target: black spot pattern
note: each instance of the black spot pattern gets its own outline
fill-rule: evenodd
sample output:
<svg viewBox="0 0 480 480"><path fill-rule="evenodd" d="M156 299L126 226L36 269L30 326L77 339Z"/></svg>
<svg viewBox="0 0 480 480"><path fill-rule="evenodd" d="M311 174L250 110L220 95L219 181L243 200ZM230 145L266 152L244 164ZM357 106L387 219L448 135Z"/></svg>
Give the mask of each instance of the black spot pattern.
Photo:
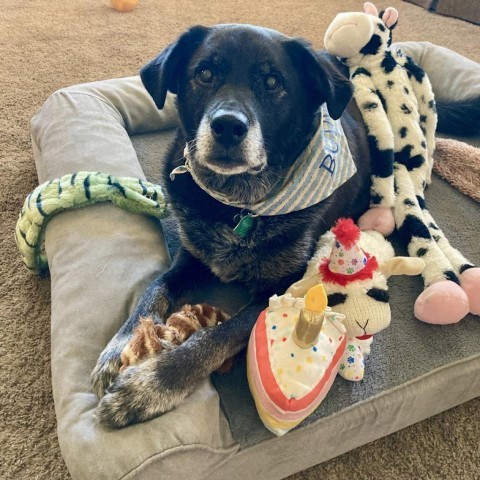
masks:
<svg viewBox="0 0 480 480"><path fill-rule="evenodd" d="M383 32L387 31L386 30L385 26L380 23L378 25L379 30Z"/></svg>
<svg viewBox="0 0 480 480"><path fill-rule="evenodd" d="M402 237L407 245L410 244L413 237L421 238L430 240L431 236L428 229L422 221L414 215L408 214L405 219L401 227L398 228L398 232Z"/></svg>
<svg viewBox="0 0 480 480"><path fill-rule="evenodd" d="M421 257L425 256L428 252L428 249L426 248L419 248L416 253L416 256Z"/></svg>
<svg viewBox="0 0 480 480"><path fill-rule="evenodd" d="M459 285L460 285L460 282L457 276L453 271L449 270L443 273L446 279L454 282Z"/></svg>
<svg viewBox="0 0 480 480"><path fill-rule="evenodd" d="M347 296L346 294L338 293L334 293L327 296L328 300L328 306L333 307L340 304L345 303Z"/></svg>
<svg viewBox="0 0 480 480"><path fill-rule="evenodd" d="M375 92L379 98L382 104L384 111L387 112L387 106L386 101L383 95L380 90L377 89Z"/></svg>
<svg viewBox="0 0 480 480"><path fill-rule="evenodd" d="M362 109L367 110L372 110L377 108L378 107L378 103L374 102L366 102L362 104Z"/></svg>
<svg viewBox="0 0 480 480"><path fill-rule="evenodd" d="M474 265L470 264L465 264L460 267L459 272L461 274L465 271L471 268L474 268Z"/></svg>
<svg viewBox="0 0 480 480"><path fill-rule="evenodd" d="M385 54L384 58L381 63L381 66L386 74L391 73L397 65L395 60L390 51L386 51Z"/></svg>
<svg viewBox="0 0 480 480"><path fill-rule="evenodd" d="M406 104L402 104L401 106L401 110L402 110L404 114L411 114L411 110L410 109Z"/></svg>
<svg viewBox="0 0 480 480"><path fill-rule="evenodd" d="M355 76L360 75L364 75L368 77L370 77L372 76L370 72L366 69L362 67L360 67L356 69L352 76L352 80Z"/></svg>
<svg viewBox="0 0 480 480"><path fill-rule="evenodd" d="M405 64L405 68L410 72L419 83L422 83L423 79L425 76L425 72L409 57L407 57L407 60Z"/></svg>
<svg viewBox="0 0 480 480"><path fill-rule="evenodd" d="M405 85L403 89L405 94L408 95L410 94L410 91L409 90Z"/></svg>
<svg viewBox="0 0 480 480"><path fill-rule="evenodd" d="M383 200L383 196L377 193L372 191L371 194L370 199L371 205L379 205L381 204Z"/></svg>
<svg viewBox="0 0 480 480"><path fill-rule="evenodd" d="M377 301L384 303L388 303L389 301L389 296L388 291L383 289L377 288L372 288L367 291L367 295Z"/></svg>
<svg viewBox="0 0 480 480"><path fill-rule="evenodd" d="M433 235L433 239L436 240L434 241L438 243L441 239L441 237L437 235Z"/></svg>
<svg viewBox="0 0 480 480"><path fill-rule="evenodd" d="M424 164L425 160L423 156L419 154L412 156L411 153L413 146L411 145L407 145L399 152L395 152L395 161L405 166L409 172L417 168L418 168Z"/></svg>
<svg viewBox="0 0 480 480"><path fill-rule="evenodd" d="M401 138L405 138L406 137L408 132L408 128L406 127L402 127L399 131L400 136Z"/></svg>
<svg viewBox="0 0 480 480"><path fill-rule="evenodd" d="M369 145L371 160L372 174L379 177L383 178L387 178L393 174L393 165L394 155L393 150L389 149L385 150L379 150L377 140L373 135L368 135L367 138Z"/></svg>
<svg viewBox="0 0 480 480"><path fill-rule="evenodd" d="M421 143L421 147L425 149L427 147L426 142L422 140Z"/></svg>
<svg viewBox="0 0 480 480"><path fill-rule="evenodd" d="M389 48L392 44L392 32L390 29L389 33L389 37L387 41L387 45ZM390 28L393 29L395 27L396 23Z"/></svg>
<svg viewBox="0 0 480 480"><path fill-rule="evenodd" d="M436 230L440 230L439 227L432 222L428 224L428 226L433 229Z"/></svg>
<svg viewBox="0 0 480 480"><path fill-rule="evenodd" d="M408 199L405 199L403 203L408 206L414 206L416 205L414 201L410 199L406 198Z"/></svg>
<svg viewBox="0 0 480 480"><path fill-rule="evenodd" d="M433 99L428 102L428 107L434 112L436 112L436 105L434 100Z"/></svg>
<svg viewBox="0 0 480 480"><path fill-rule="evenodd" d="M388 80L387 83L387 88L390 88L391 89L394 85L395 84L393 80Z"/></svg>
<svg viewBox="0 0 480 480"><path fill-rule="evenodd" d="M420 118L420 122L424 123L427 122L427 116L425 115L421 115Z"/></svg>
<svg viewBox="0 0 480 480"><path fill-rule="evenodd" d="M417 194L416 198L419 205L422 210L425 210L426 208L426 203L424 198L418 195Z"/></svg>
<svg viewBox="0 0 480 480"><path fill-rule="evenodd" d="M369 42L359 51L363 55L373 55L377 54L382 44L382 41L379 35L375 34L373 34Z"/></svg>

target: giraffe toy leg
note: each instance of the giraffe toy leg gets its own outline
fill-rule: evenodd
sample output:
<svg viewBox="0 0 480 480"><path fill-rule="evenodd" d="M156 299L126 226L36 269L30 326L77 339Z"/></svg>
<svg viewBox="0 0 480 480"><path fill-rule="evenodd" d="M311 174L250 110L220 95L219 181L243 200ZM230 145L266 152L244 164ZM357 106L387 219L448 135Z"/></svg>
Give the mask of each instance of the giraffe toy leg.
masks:
<svg viewBox="0 0 480 480"><path fill-rule="evenodd" d="M425 215L420 203L423 205L423 197L416 195L415 187L405 166L401 165L395 165L395 177L397 192L396 202L394 212L396 226L401 235L406 239L409 255L420 257L425 261L425 267L422 275L426 289L420 294L415 303L415 315L418 319L428 323L443 324L456 323L465 317L469 311L469 300L467 295L461 287L453 266L432 235L428 227L429 222Z"/></svg>
<svg viewBox="0 0 480 480"><path fill-rule="evenodd" d="M471 314L480 315L480 268L474 265L469 261L456 249L452 247L442 231L436 223L428 210L423 206L423 214L428 223L428 227L432 236L451 263L455 273L459 279L461 288L465 291L469 300L469 310Z"/></svg>
<svg viewBox="0 0 480 480"><path fill-rule="evenodd" d="M381 106L383 100L379 96L371 77L363 74L352 75L351 80L354 86L354 96L367 128L367 137L372 161L371 192L370 208L358 221L359 227L363 230L375 230L386 236L390 235L395 227L392 210L395 202L393 169L394 157L394 136L386 111Z"/></svg>
<svg viewBox="0 0 480 480"><path fill-rule="evenodd" d="M418 102L418 112L420 116L420 128L424 135L427 148L427 159L428 167L425 180L427 184L431 184L431 177L433 166L433 153L435 149L435 135L437 124L437 118L435 102L432 86L428 77L423 70L415 62L412 58L406 55L399 49L393 49L393 53L396 61L406 69L408 73L410 81L410 85Z"/></svg>

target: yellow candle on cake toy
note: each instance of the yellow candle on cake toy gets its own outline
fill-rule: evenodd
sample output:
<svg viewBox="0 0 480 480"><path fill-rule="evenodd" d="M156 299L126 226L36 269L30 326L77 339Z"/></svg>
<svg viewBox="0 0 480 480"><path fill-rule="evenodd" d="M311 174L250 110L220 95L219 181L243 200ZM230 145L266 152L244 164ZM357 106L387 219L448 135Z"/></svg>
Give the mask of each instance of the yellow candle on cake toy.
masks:
<svg viewBox="0 0 480 480"><path fill-rule="evenodd" d="M325 318L325 311L327 308L327 296L322 283L309 289L305 297L305 308L301 309L300 314L294 329L292 337L294 341L299 347L304 349L311 347L316 344Z"/></svg>
<svg viewBox="0 0 480 480"><path fill-rule="evenodd" d="M318 407L330 389L338 370L346 344L345 329L341 322L345 317L332 311L327 305L327 296L322 285L315 285L303 296L294 297L290 292L280 296L275 295L270 298L269 307L261 313L251 333L247 353L247 375L250 387L260 418L266 427L276 435L283 435L297 425Z"/></svg>

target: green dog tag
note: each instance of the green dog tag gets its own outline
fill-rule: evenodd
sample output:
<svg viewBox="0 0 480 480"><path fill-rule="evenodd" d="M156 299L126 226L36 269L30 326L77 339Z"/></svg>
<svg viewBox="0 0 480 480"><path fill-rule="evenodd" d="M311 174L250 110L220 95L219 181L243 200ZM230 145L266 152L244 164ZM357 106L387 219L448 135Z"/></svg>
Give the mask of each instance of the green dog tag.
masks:
<svg viewBox="0 0 480 480"><path fill-rule="evenodd" d="M233 230L236 234L242 238L246 238L250 234L256 223L255 217L250 213L243 217L242 217L238 223Z"/></svg>

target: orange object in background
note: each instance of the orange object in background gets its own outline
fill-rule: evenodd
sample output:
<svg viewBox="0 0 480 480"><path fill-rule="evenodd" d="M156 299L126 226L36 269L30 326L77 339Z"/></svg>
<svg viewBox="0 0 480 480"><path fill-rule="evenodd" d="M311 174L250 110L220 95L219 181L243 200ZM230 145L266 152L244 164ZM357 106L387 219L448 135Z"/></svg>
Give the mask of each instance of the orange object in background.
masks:
<svg viewBox="0 0 480 480"><path fill-rule="evenodd" d="M139 0L110 0L112 7L118 11L123 12L127 12L132 11L135 9L139 2Z"/></svg>

